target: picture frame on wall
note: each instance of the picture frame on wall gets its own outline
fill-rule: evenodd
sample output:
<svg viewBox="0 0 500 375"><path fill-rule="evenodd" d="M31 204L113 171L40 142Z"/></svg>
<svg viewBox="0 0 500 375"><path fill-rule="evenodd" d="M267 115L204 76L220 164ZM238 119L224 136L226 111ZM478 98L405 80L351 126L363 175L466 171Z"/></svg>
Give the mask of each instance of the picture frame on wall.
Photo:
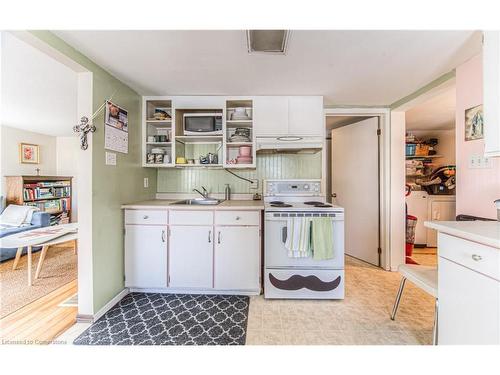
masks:
<svg viewBox="0 0 500 375"><path fill-rule="evenodd" d="M19 145L19 153L20 163L27 164L39 164L40 162L40 147L41 146L33 144L21 143Z"/></svg>
<svg viewBox="0 0 500 375"><path fill-rule="evenodd" d="M484 129L483 106L479 105L474 107L470 108L465 111L465 141L469 141L476 140L484 138Z"/></svg>

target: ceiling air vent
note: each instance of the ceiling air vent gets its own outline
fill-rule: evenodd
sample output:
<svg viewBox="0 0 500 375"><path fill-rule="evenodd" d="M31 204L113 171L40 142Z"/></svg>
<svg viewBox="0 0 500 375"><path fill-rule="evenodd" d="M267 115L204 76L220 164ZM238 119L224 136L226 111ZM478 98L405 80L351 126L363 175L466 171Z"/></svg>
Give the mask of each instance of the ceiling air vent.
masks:
<svg viewBox="0 0 500 375"><path fill-rule="evenodd" d="M257 53L280 54L285 54L287 50L287 47L290 34L290 30L247 30L247 36L248 52L251 54Z"/></svg>

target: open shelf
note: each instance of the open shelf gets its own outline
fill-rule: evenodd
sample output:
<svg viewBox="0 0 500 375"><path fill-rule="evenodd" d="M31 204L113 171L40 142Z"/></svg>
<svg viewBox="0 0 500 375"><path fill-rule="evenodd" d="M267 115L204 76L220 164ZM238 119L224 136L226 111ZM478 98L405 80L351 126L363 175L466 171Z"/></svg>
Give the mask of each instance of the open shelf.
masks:
<svg viewBox="0 0 500 375"><path fill-rule="evenodd" d="M218 136L193 136L189 135L187 136L176 136L175 139L176 141L184 143L220 143L224 140L222 135Z"/></svg>
<svg viewBox="0 0 500 375"><path fill-rule="evenodd" d="M149 119L145 121L147 122L145 123L152 124L170 124L172 123L172 120L153 120Z"/></svg>
<svg viewBox="0 0 500 375"><path fill-rule="evenodd" d="M227 142L226 145L228 147L236 147L245 146L249 146L253 147L253 142Z"/></svg>
<svg viewBox="0 0 500 375"><path fill-rule="evenodd" d="M407 161L408 160L413 159L420 159L437 158L441 158L444 156L440 155L430 155L426 156L406 156Z"/></svg>
<svg viewBox="0 0 500 375"><path fill-rule="evenodd" d="M175 167L188 168L205 168L216 167L221 168L224 166L221 164L191 164L188 163L184 164L175 164Z"/></svg>

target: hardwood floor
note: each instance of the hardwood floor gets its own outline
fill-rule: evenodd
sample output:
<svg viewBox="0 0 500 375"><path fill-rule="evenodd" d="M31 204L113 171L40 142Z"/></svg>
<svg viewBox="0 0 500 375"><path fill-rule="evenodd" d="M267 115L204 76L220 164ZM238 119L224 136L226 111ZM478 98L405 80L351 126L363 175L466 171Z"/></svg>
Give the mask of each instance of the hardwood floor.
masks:
<svg viewBox="0 0 500 375"><path fill-rule="evenodd" d="M72 296L77 293L77 281L75 280L12 313L0 320L0 334L1 344L48 344L63 332L76 323L77 307L59 307L58 305Z"/></svg>

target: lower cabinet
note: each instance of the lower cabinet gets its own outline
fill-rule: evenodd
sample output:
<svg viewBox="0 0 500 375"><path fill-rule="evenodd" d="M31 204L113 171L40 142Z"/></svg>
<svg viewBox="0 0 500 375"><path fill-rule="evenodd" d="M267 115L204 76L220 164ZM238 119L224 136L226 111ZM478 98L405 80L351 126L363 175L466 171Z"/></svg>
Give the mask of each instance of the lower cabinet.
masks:
<svg viewBox="0 0 500 375"><path fill-rule="evenodd" d="M168 225L166 218L157 213L158 219L150 212L126 212L125 237L125 287L146 289L151 288L178 290L185 289L187 293L207 292L211 290L225 291L229 294L244 291L260 293L260 211L191 211L171 210L169 214ZM155 224L141 224L149 220Z"/></svg>
<svg viewBox="0 0 500 375"><path fill-rule="evenodd" d="M258 290L260 287L260 242L259 227L255 226L229 226L225 227L215 227L214 270L214 288L222 290L236 289L241 290Z"/></svg>
<svg viewBox="0 0 500 375"><path fill-rule="evenodd" d="M167 287L167 258L168 254L167 249L167 226L155 225L125 225L125 287L150 288L163 288Z"/></svg>
<svg viewBox="0 0 500 375"><path fill-rule="evenodd" d="M467 345L490 344L499 344L500 314L499 306L500 298L500 282L456 263L440 257L439 262L439 331L438 335L439 344L458 344Z"/></svg>
<svg viewBox="0 0 500 375"><path fill-rule="evenodd" d="M212 288L213 284L213 226L171 226L170 231L169 287L174 288Z"/></svg>

